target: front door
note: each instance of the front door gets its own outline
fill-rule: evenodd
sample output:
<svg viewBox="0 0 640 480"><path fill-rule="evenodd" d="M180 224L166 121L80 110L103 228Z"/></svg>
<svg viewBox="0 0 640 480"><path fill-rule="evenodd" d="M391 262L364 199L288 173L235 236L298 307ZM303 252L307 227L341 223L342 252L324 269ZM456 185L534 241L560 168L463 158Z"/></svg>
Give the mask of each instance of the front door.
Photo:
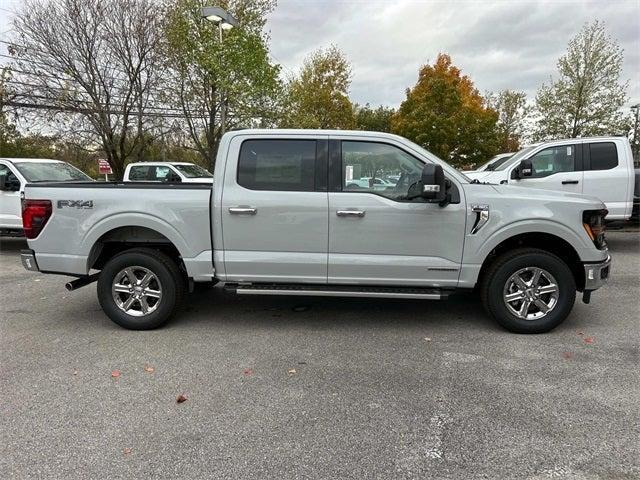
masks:
<svg viewBox="0 0 640 480"><path fill-rule="evenodd" d="M426 160L420 159L393 142L385 143L349 140L330 140L329 247L328 283L372 285L425 286L453 287L457 285L462 256L466 216L464 200L441 207L437 204L427 203L421 198L410 200L406 198L409 187L419 179ZM381 189L375 179L381 179L387 187Z"/></svg>
<svg viewBox="0 0 640 480"><path fill-rule="evenodd" d="M530 157L533 168L532 175L518 180L508 180L511 184L536 188L576 193L582 193L583 185L582 156L582 149L580 144L566 144L544 148Z"/></svg>
<svg viewBox="0 0 640 480"><path fill-rule="evenodd" d="M232 282L327 283L328 208L327 203L326 136L303 135L276 139L257 136L235 136L230 144L221 203L222 229L226 280Z"/></svg>
<svg viewBox="0 0 640 480"><path fill-rule="evenodd" d="M21 204L20 195L20 181L8 165L0 162L0 174L5 174L7 187L11 186L14 189L8 190L0 191L0 228L18 229L22 228Z"/></svg>

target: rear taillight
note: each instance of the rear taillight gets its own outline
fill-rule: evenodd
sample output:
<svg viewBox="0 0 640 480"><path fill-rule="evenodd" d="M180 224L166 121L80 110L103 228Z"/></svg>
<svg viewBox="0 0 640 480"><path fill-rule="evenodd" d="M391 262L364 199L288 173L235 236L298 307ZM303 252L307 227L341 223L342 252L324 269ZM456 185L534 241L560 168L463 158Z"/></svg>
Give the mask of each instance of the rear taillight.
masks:
<svg viewBox="0 0 640 480"><path fill-rule="evenodd" d="M24 233L27 239L33 239L37 237L42 230L52 214L52 204L50 200L38 200L24 199L22 202L22 216Z"/></svg>
<svg viewBox="0 0 640 480"><path fill-rule="evenodd" d="M590 238L598 249L605 249L607 246L605 236L605 228L606 230L605 218L608 212L605 208L600 210L589 210L583 212L583 225Z"/></svg>

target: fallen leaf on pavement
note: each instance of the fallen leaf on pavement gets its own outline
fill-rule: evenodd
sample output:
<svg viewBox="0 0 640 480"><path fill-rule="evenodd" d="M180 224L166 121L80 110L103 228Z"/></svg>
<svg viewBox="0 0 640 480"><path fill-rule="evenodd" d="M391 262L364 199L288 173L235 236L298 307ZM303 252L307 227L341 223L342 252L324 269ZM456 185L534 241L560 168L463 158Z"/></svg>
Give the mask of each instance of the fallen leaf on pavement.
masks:
<svg viewBox="0 0 640 480"><path fill-rule="evenodd" d="M577 334L578 335L582 336L583 335L585 334L581 331L578 331Z"/></svg>
<svg viewBox="0 0 640 480"><path fill-rule="evenodd" d="M424 340L428 342L431 342L432 339L429 337L425 337Z"/></svg>
<svg viewBox="0 0 640 480"><path fill-rule="evenodd" d="M186 395L182 394L181 394L177 397L176 402L178 403L182 403L186 401L187 399Z"/></svg>
<svg viewBox="0 0 640 480"><path fill-rule="evenodd" d="M586 337L583 339L586 344L590 344L594 343L595 339L594 337L590 336L588 337Z"/></svg>
<svg viewBox="0 0 640 480"><path fill-rule="evenodd" d="M288 373L289 375L293 375L297 373L296 369L292 369L294 368L290 369L289 368Z"/></svg>
<svg viewBox="0 0 640 480"><path fill-rule="evenodd" d="M131 454L132 450L132 448L125 448L124 447L123 452L125 455Z"/></svg>
<svg viewBox="0 0 640 480"><path fill-rule="evenodd" d="M154 372L154 367L148 366L148 365L144 367L145 372L152 373Z"/></svg>
<svg viewBox="0 0 640 480"><path fill-rule="evenodd" d="M77 375L78 374L78 370L74 370L73 373L73 375Z"/></svg>
<svg viewBox="0 0 640 480"><path fill-rule="evenodd" d="M247 368L243 370L243 375L246 376L251 376L253 374L253 370L251 368Z"/></svg>
<svg viewBox="0 0 640 480"><path fill-rule="evenodd" d="M568 351L564 351L566 352L563 352L563 356L565 359L569 359L573 358L573 353Z"/></svg>
<svg viewBox="0 0 640 480"><path fill-rule="evenodd" d="M111 376L115 378L121 377L120 376L121 374L119 370L115 370L111 372Z"/></svg>

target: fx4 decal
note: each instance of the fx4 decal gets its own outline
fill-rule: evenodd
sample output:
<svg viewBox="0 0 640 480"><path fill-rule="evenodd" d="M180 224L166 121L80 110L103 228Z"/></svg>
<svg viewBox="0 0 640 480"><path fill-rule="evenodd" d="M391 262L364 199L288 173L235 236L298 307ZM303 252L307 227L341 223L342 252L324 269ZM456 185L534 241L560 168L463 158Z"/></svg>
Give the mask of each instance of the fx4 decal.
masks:
<svg viewBox="0 0 640 480"><path fill-rule="evenodd" d="M88 209L93 209L93 200L57 200L57 208L60 209L65 208Z"/></svg>

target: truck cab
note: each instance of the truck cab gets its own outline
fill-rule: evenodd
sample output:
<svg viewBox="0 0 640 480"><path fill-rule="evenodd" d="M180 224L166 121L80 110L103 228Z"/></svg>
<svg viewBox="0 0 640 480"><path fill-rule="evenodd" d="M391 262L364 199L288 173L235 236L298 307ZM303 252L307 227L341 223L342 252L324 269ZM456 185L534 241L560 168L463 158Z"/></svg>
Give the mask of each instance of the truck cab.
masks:
<svg viewBox="0 0 640 480"><path fill-rule="evenodd" d="M123 177L124 181L138 182L201 183L212 183L214 177L210 172L196 164L187 162L138 162L128 164Z"/></svg>
<svg viewBox="0 0 640 480"><path fill-rule="evenodd" d="M514 185L588 195L601 199L608 210L607 220L627 220L632 216L635 178L632 154L628 139L624 137L594 137L559 140L534 144L523 149L492 171L468 172L467 177L483 182ZM523 162L532 167L523 169Z"/></svg>

